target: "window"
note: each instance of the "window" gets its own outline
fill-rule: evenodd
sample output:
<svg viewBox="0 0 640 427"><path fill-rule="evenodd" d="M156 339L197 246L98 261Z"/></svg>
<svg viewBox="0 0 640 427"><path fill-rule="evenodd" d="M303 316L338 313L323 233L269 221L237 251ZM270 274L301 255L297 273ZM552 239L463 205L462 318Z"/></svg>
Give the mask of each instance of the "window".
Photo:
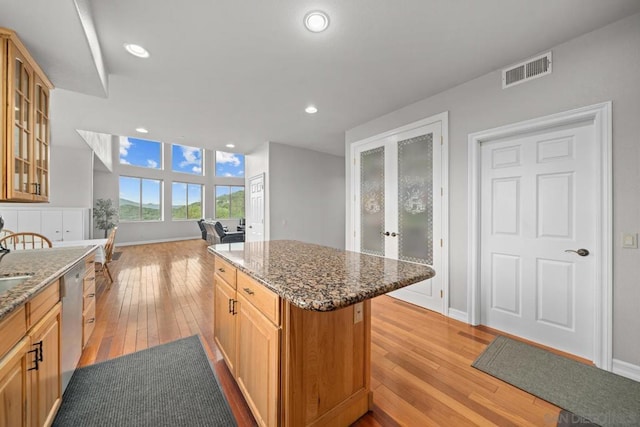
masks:
<svg viewBox="0 0 640 427"><path fill-rule="evenodd" d="M203 149L175 144L172 144L172 171L177 172L186 173L196 175L203 175L202 158L203 160Z"/></svg>
<svg viewBox="0 0 640 427"><path fill-rule="evenodd" d="M162 181L159 180L120 176L119 205L120 221L158 221L162 219L161 199Z"/></svg>
<svg viewBox="0 0 640 427"><path fill-rule="evenodd" d="M159 142L135 138L120 136L119 159L120 164L130 165L154 169L162 169L162 144Z"/></svg>
<svg viewBox="0 0 640 427"><path fill-rule="evenodd" d="M172 185L172 220L191 219L198 219L202 218L202 185L198 184L183 183L179 182L174 182Z"/></svg>
<svg viewBox="0 0 640 427"><path fill-rule="evenodd" d="M216 176L221 177L238 177L240 178L244 177L245 171L245 157L241 154L229 153L220 151L216 151Z"/></svg>
<svg viewBox="0 0 640 427"><path fill-rule="evenodd" d="M215 219L235 219L244 218L245 214L245 190L244 186L216 186L215 189L216 194L215 211Z"/></svg>

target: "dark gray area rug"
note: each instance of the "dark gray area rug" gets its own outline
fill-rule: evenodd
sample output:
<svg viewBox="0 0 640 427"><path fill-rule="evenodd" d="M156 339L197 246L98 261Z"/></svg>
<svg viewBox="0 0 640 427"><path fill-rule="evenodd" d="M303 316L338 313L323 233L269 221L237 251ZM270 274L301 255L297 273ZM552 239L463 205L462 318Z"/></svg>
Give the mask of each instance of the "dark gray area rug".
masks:
<svg viewBox="0 0 640 427"><path fill-rule="evenodd" d="M76 370L64 394L62 404L53 425L62 426L235 426L236 423L198 336L193 336Z"/></svg>
<svg viewBox="0 0 640 427"><path fill-rule="evenodd" d="M473 363L472 366L527 392L541 398L578 416L581 420L603 426L640 426L640 383L607 371L581 363L536 347L499 335ZM559 425L568 420L559 419Z"/></svg>

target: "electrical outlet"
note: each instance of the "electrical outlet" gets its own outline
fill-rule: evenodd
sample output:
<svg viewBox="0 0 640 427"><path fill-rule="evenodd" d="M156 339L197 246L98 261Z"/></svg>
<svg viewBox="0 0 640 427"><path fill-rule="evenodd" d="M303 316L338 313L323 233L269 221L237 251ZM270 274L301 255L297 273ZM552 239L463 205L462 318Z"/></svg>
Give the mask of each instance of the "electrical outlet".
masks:
<svg viewBox="0 0 640 427"><path fill-rule="evenodd" d="M363 304L361 301L360 303L356 303L354 306L354 324L356 324L362 321L363 321Z"/></svg>
<svg viewBox="0 0 640 427"><path fill-rule="evenodd" d="M637 249L638 245L637 234L633 233L623 233L622 242L622 247L624 248Z"/></svg>

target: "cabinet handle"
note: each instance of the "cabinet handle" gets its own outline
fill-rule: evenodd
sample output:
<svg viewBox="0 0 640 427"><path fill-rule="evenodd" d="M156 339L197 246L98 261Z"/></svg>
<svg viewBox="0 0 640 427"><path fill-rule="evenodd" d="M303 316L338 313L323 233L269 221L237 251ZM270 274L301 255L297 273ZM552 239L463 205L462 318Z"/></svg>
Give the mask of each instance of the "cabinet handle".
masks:
<svg viewBox="0 0 640 427"><path fill-rule="evenodd" d="M243 289L246 293L250 295L254 295L254 291L249 288L243 288Z"/></svg>
<svg viewBox="0 0 640 427"><path fill-rule="evenodd" d="M235 300L232 300L232 315L236 315L237 314L236 307L236 303L239 301Z"/></svg>
<svg viewBox="0 0 640 427"><path fill-rule="evenodd" d="M225 272L225 269L223 268L218 268L219 271L223 273Z"/></svg>
<svg viewBox="0 0 640 427"><path fill-rule="evenodd" d="M95 293L91 293L87 295L88 298L92 298L95 297Z"/></svg>
<svg viewBox="0 0 640 427"><path fill-rule="evenodd" d="M92 319L88 319L87 322L88 323L93 323L95 322L95 318L90 318Z"/></svg>
<svg viewBox="0 0 640 427"><path fill-rule="evenodd" d="M33 362L34 364L35 365L27 370L29 371L36 370L36 372L39 368L38 349L34 349L27 352L28 353L35 353Z"/></svg>
<svg viewBox="0 0 640 427"><path fill-rule="evenodd" d="M232 305L232 303L233 299L229 299L228 302L228 312L231 313L233 312Z"/></svg>

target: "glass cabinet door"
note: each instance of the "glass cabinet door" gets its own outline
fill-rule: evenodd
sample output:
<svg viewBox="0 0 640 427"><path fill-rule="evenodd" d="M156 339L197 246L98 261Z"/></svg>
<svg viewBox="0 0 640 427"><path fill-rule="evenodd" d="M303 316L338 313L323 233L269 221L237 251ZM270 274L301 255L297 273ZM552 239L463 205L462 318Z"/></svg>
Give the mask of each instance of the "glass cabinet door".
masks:
<svg viewBox="0 0 640 427"><path fill-rule="evenodd" d="M32 163L33 159L31 143L33 131L33 100L34 74L32 69L24 57L13 44L9 41L9 59L13 64L9 68L9 78L12 83L10 87L11 93L9 101L9 111L13 116L13 130L7 145L8 183L7 199L16 199L33 200L33 195L35 188L32 177Z"/></svg>
<svg viewBox="0 0 640 427"><path fill-rule="evenodd" d="M48 89L41 80L36 75L35 94L35 102L34 107L35 121L33 154L34 168L34 198L37 200L48 200L49 194L49 140L50 136L49 113L49 94Z"/></svg>

